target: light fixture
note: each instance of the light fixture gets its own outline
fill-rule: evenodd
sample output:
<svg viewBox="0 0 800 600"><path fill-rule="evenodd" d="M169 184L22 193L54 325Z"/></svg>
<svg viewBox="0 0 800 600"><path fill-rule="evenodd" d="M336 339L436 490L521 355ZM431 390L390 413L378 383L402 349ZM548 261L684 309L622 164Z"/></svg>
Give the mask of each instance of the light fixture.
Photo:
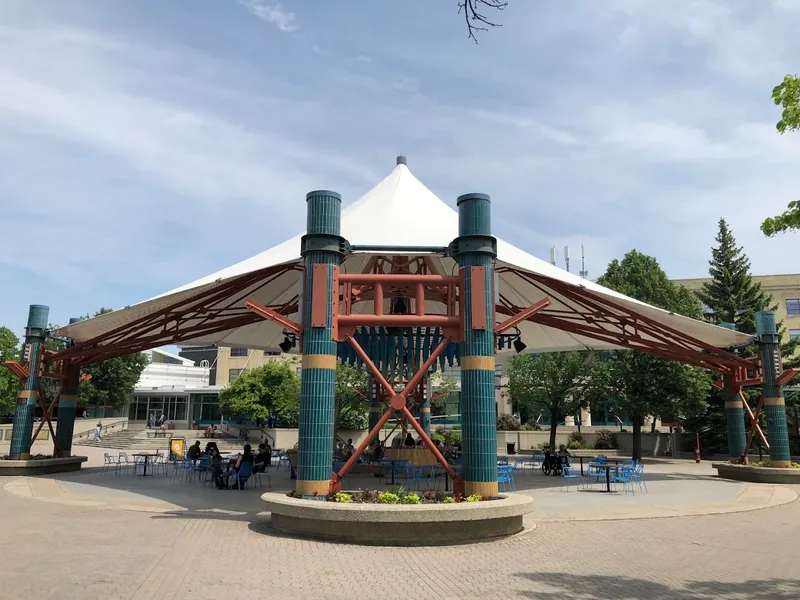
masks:
<svg viewBox="0 0 800 600"><path fill-rule="evenodd" d="M407 314L407 304L405 298L401 297L396 297L392 304L391 314L402 315Z"/></svg>
<svg viewBox="0 0 800 600"><path fill-rule="evenodd" d="M283 353L287 353L294 347L295 343L294 339L292 339L289 335L285 335L283 342L279 344L279 348Z"/></svg>
<svg viewBox="0 0 800 600"><path fill-rule="evenodd" d="M517 337L512 343L515 351L518 354L522 353L527 347L527 345L522 341L521 337Z"/></svg>

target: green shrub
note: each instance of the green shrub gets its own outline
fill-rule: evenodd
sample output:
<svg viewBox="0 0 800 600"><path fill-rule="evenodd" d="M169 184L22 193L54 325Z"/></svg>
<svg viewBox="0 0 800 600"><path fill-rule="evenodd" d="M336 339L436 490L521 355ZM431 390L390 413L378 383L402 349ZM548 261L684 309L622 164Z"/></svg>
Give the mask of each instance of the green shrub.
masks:
<svg viewBox="0 0 800 600"><path fill-rule="evenodd" d="M609 430L601 430L596 433L595 449L618 449L618 442L616 432Z"/></svg>
<svg viewBox="0 0 800 600"><path fill-rule="evenodd" d="M387 491L380 494L380 502L387 504L395 504L399 503L400 499L399 495Z"/></svg>
<svg viewBox="0 0 800 600"><path fill-rule="evenodd" d="M446 496L442 501L442 503L455 503L455 498L452 496Z"/></svg>
<svg viewBox="0 0 800 600"><path fill-rule="evenodd" d="M445 436L443 435L437 434L433 434L431 437L432 441L437 444L441 442L441 443L445 443Z"/></svg>
<svg viewBox="0 0 800 600"><path fill-rule="evenodd" d="M543 441L545 442L540 442L538 445L538 449L543 450L550 447L549 441Z"/></svg>
<svg viewBox="0 0 800 600"><path fill-rule="evenodd" d="M447 430L444 435L445 443L451 446L460 446L462 442L462 436L461 431L457 430Z"/></svg>
<svg viewBox="0 0 800 600"><path fill-rule="evenodd" d="M568 449L580 449L583 447L582 446L581 442L577 441L570 441L568 445Z"/></svg>
<svg viewBox="0 0 800 600"><path fill-rule="evenodd" d="M483 501L483 498L481 494L472 494L466 498L466 502L479 502Z"/></svg>
<svg viewBox="0 0 800 600"><path fill-rule="evenodd" d="M585 441L583 433L576 431L570 434L569 439L569 443L576 442L580 443L580 447L584 446Z"/></svg>
<svg viewBox="0 0 800 600"><path fill-rule="evenodd" d="M516 418L515 419L512 415L502 414L497 417L497 422L496 426L498 431L516 431L520 429L520 425Z"/></svg>
<svg viewBox="0 0 800 600"><path fill-rule="evenodd" d="M403 503L408 504L419 504L421 499L420 498L418 494L414 493L410 493L403 498Z"/></svg>
<svg viewBox="0 0 800 600"><path fill-rule="evenodd" d="M342 492L337 492L334 497L334 501L338 503L349 503L353 501L353 496L350 494Z"/></svg>
<svg viewBox="0 0 800 600"><path fill-rule="evenodd" d="M525 431L541 431L542 429L540 425L534 421L527 421L529 422L521 426L520 430Z"/></svg>

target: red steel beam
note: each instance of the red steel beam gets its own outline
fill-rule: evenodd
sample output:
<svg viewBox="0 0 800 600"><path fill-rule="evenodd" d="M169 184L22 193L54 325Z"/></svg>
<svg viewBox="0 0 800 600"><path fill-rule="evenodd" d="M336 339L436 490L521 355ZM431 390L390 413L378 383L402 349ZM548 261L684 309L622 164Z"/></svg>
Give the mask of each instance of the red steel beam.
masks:
<svg viewBox="0 0 800 600"><path fill-rule="evenodd" d="M459 276L453 276L430 274L394 273L378 273L374 274L370 273L344 273L340 275L340 283L350 283L356 285L372 285L379 283L392 286L424 284L433 286L434 285L445 286L449 284L457 284L461 281Z"/></svg>
<svg viewBox="0 0 800 600"><path fill-rule="evenodd" d="M340 326L348 327L369 326L406 327L428 326L432 327L453 328L458 328L461 323L459 316L435 315L425 315L421 317L416 315L383 315L379 316L367 314L355 314L351 315L338 315L338 322Z"/></svg>
<svg viewBox="0 0 800 600"><path fill-rule="evenodd" d="M743 393L740 390L739 395L745 409L748 415L751 419L751 424L754 424L757 431L762 442L768 450L770 446L769 443L758 422L755 418L753 413L749 406Z"/></svg>
<svg viewBox="0 0 800 600"><path fill-rule="evenodd" d="M405 405L400 411L407 421L412 426L434 455L437 460L443 467L449 476L454 482L454 491L459 491L455 489L456 485L460 485L460 482L454 470L441 453L421 426L413 416ZM463 490L460 491L463 495Z"/></svg>
<svg viewBox="0 0 800 600"><path fill-rule="evenodd" d="M752 440L754 436L763 405L764 397L762 394L759 399L755 413L752 417L751 425L746 444L746 446L742 455L742 460L745 464L747 461L747 456L752 443Z"/></svg>
<svg viewBox="0 0 800 600"><path fill-rule="evenodd" d="M513 327L549 306L551 302L549 298L546 297L541 300L510 317L510 318L495 326L495 333L500 334Z"/></svg>
<svg viewBox="0 0 800 600"><path fill-rule="evenodd" d="M261 304L252 300L247 300L245 303L245 307L249 310L257 314L267 320L271 320L292 331L299 334L302 330L301 326L296 322Z"/></svg>
<svg viewBox="0 0 800 600"><path fill-rule="evenodd" d="M360 345L351 335L347 335L346 339L352 346L362 362L389 395L391 398L395 393L394 388L393 388Z"/></svg>
<svg viewBox="0 0 800 600"><path fill-rule="evenodd" d="M368 435L338 472L332 472L331 491L336 492L340 491L341 487L341 481L360 457L375 437L379 434L383 427L395 411L391 406L382 416L378 422L368 434Z"/></svg>

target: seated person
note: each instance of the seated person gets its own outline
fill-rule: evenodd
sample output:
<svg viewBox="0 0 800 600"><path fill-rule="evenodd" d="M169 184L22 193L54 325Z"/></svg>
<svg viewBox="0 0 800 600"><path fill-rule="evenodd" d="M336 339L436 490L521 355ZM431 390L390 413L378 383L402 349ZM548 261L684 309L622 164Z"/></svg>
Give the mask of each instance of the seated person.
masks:
<svg viewBox="0 0 800 600"><path fill-rule="evenodd" d="M334 457L338 459L343 458L344 454L344 444L341 440L337 439L334 450Z"/></svg>
<svg viewBox="0 0 800 600"><path fill-rule="evenodd" d="M347 443L344 447L343 453L343 457L347 460L354 454L355 450L352 439L348 439Z"/></svg>
<svg viewBox="0 0 800 600"><path fill-rule="evenodd" d="M563 443L559 448L558 455L564 465L570 466L570 460L571 455L569 451Z"/></svg>
<svg viewBox="0 0 800 600"><path fill-rule="evenodd" d="M216 444L211 450L211 454L209 466L210 470L211 470L213 479L218 489L225 489L227 486L227 479L223 480L222 473L222 458Z"/></svg>
<svg viewBox="0 0 800 600"><path fill-rule="evenodd" d="M198 460L201 454L200 441L198 440L189 448L186 454L188 458L194 462Z"/></svg>
<svg viewBox="0 0 800 600"><path fill-rule="evenodd" d="M240 470L242 465L247 462L254 463L254 456L250 444L245 444L242 453L238 455L233 465L230 465L228 470L224 476L226 485L228 487L227 483L229 478L235 476ZM229 489L240 489L238 486L234 486ZM243 486L246 480L246 479L241 482Z"/></svg>
<svg viewBox="0 0 800 600"><path fill-rule="evenodd" d="M405 443L404 444L406 448L415 448L416 444L414 439L411 433L409 432L406 437L405 439Z"/></svg>
<svg viewBox="0 0 800 600"><path fill-rule="evenodd" d="M258 451L254 459L254 472L264 472L266 469L268 464L271 457L271 451L267 450L267 446L261 442L258 447Z"/></svg>
<svg viewBox="0 0 800 600"><path fill-rule="evenodd" d="M401 448L403 442L402 438L398 435L393 438L391 444L391 448L393 449L397 449Z"/></svg>
<svg viewBox="0 0 800 600"><path fill-rule="evenodd" d="M380 461L383 455L384 451L384 447L383 443L378 440L377 439L373 448L373 455L375 461Z"/></svg>
<svg viewBox="0 0 800 600"><path fill-rule="evenodd" d="M213 429L210 425L208 426L207 426L204 432L204 437L211 437Z"/></svg>
<svg viewBox="0 0 800 600"><path fill-rule="evenodd" d="M212 454L213 450L218 448L216 442L212 441L210 441L206 443L206 445L204 451L205 454Z"/></svg>

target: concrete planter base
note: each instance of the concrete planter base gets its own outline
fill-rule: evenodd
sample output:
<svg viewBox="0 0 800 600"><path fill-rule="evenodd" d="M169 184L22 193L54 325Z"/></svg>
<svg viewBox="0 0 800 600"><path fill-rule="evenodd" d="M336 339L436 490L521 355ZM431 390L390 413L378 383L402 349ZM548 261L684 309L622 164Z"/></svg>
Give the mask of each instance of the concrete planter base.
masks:
<svg viewBox="0 0 800 600"><path fill-rule="evenodd" d="M261 496L266 504L267 513L260 513L260 517L269 521L274 530L291 535L352 544L392 546L447 545L479 542L515 534L523 530L523 517L532 510L533 501L531 497L519 494L507 494L496 500L476 503L401 505L365 504L324 502L294 498L281 493L267 493Z"/></svg>
<svg viewBox="0 0 800 600"><path fill-rule="evenodd" d="M0 476L14 476L37 475L76 471L80 470L82 463L87 462L87 457L83 456L72 456L64 458L55 458L36 460L0 460Z"/></svg>
<svg viewBox="0 0 800 600"><path fill-rule="evenodd" d="M740 481L771 484L800 484L800 469L794 468L784 468L756 467L748 465L739 465L728 463L715 463L711 465L717 470L719 477Z"/></svg>

